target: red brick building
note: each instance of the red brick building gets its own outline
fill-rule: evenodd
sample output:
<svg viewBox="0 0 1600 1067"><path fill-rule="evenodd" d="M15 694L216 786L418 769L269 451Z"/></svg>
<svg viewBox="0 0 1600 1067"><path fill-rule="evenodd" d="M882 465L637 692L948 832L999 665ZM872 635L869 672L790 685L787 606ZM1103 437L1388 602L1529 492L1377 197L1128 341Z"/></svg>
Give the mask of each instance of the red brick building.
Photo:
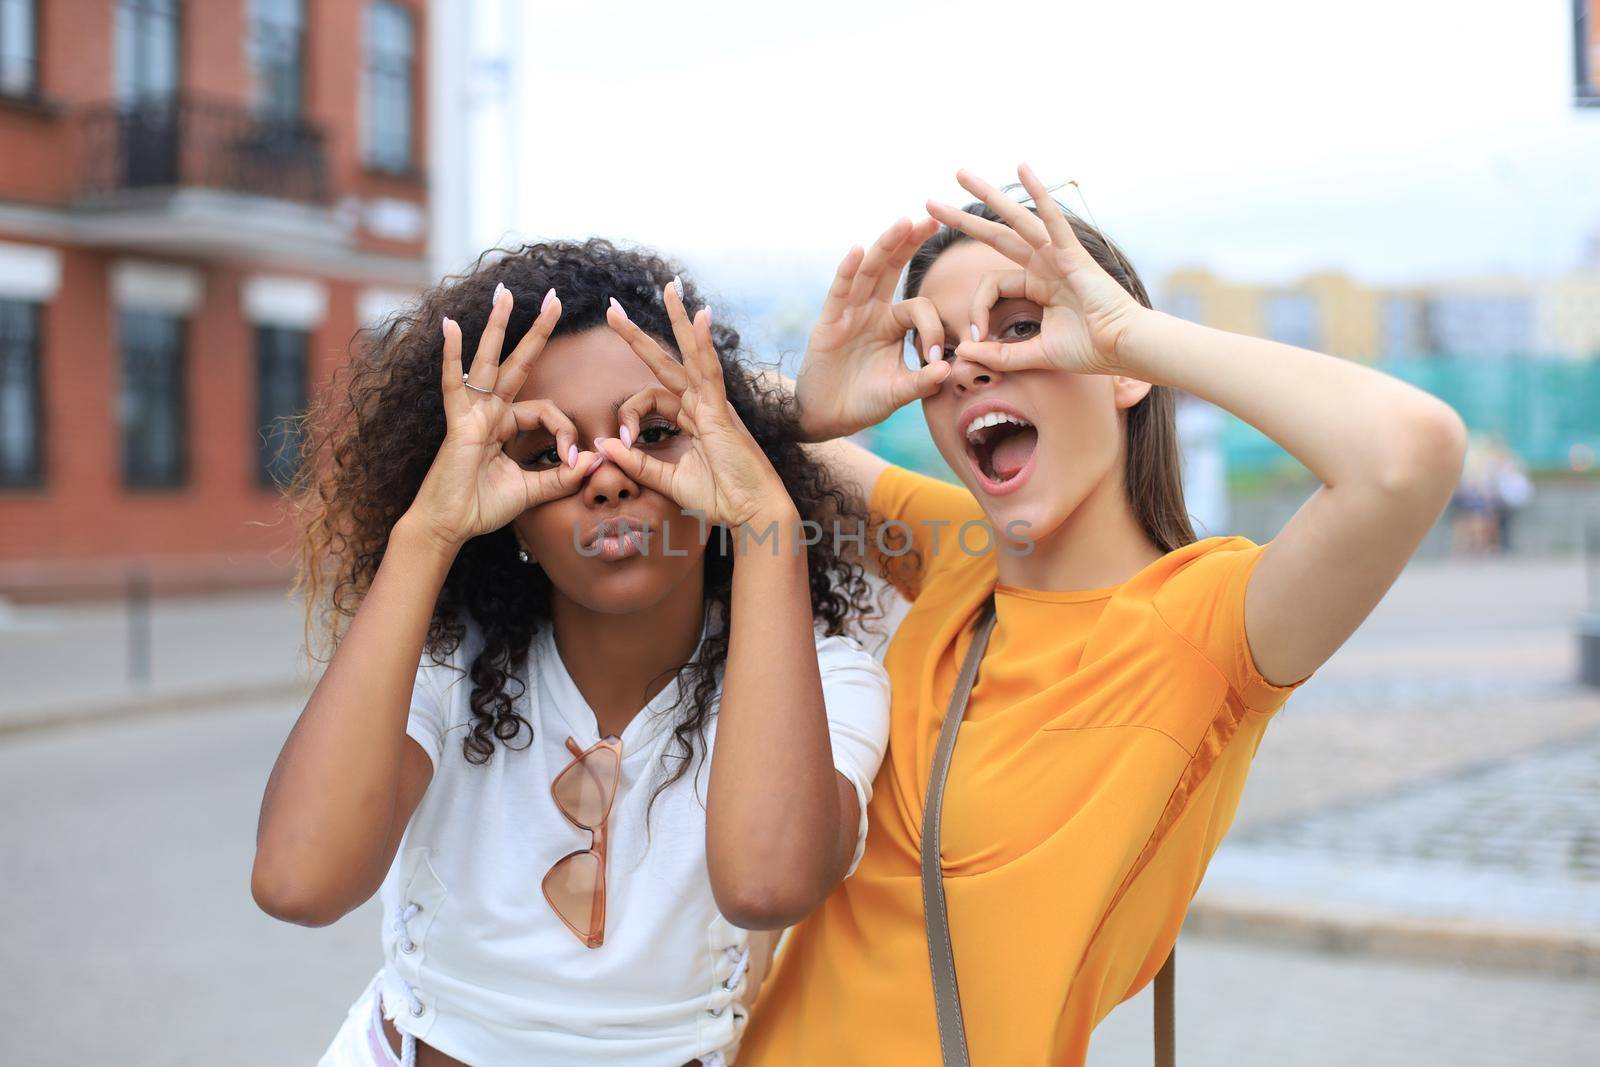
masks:
<svg viewBox="0 0 1600 1067"><path fill-rule="evenodd" d="M148 568L159 581L258 577L284 565L288 540L276 484L288 474L286 417L302 409L310 392L346 354L358 326L381 317L425 282L428 228L426 0L0 0L0 595L41 587L102 586L133 567Z"/></svg>

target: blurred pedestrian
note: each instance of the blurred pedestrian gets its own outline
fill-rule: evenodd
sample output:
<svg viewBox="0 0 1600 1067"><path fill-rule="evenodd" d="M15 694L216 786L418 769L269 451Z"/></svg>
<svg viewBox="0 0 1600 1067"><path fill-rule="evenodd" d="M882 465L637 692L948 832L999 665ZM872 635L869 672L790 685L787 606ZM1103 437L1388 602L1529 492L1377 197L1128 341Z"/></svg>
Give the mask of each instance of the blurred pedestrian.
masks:
<svg viewBox="0 0 1600 1067"><path fill-rule="evenodd" d="M1493 462L1488 441L1480 435L1472 435L1469 439L1461 477L1449 504L1452 552L1458 555L1481 555L1493 551L1498 535L1495 516L1496 494Z"/></svg>
<svg viewBox="0 0 1600 1067"><path fill-rule="evenodd" d="M1495 440L1490 451L1489 469L1490 504L1495 531L1495 547L1502 555L1512 551L1512 530L1516 514L1526 508L1533 499L1534 487L1525 465L1517 454L1503 441Z"/></svg>

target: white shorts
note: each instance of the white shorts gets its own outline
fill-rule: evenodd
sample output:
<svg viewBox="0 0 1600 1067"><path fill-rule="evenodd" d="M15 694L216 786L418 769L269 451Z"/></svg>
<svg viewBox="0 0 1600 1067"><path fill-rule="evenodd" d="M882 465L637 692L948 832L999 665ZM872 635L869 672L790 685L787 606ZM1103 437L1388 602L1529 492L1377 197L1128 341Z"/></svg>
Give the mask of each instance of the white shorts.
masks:
<svg viewBox="0 0 1600 1067"><path fill-rule="evenodd" d="M380 983L382 974L381 969L350 1009L345 1020L316 1067L400 1067L401 1061L389 1044L382 1027Z"/></svg>

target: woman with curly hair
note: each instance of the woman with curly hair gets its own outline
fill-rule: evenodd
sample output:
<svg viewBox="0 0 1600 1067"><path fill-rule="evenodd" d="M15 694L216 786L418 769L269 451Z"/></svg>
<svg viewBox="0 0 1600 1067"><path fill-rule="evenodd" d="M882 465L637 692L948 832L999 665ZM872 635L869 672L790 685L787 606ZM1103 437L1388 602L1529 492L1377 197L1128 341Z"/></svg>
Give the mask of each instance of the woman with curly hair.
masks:
<svg viewBox="0 0 1600 1067"><path fill-rule="evenodd" d="M805 544L802 522L833 521L851 505L801 449L787 402L732 360L740 337L713 320L692 287L656 256L597 240L524 246L424 295L416 309L384 330L313 412L299 492L308 611L323 613L335 651L266 783L252 891L268 914L305 925L330 924L378 892L384 905L384 965L351 1010L322 1064L718 1064L735 1047L773 935L813 909L863 853L867 804L888 736L888 679L843 629L870 602L863 572L823 544Z"/></svg>

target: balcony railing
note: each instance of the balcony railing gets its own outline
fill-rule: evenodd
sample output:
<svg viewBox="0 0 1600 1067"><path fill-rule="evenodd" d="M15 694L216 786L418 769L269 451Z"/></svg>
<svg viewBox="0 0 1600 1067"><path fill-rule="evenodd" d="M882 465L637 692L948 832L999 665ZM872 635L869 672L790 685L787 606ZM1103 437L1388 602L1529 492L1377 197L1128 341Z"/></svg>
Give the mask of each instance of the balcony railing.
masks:
<svg viewBox="0 0 1600 1067"><path fill-rule="evenodd" d="M82 194L93 200L133 191L191 188L204 188L319 204L328 200L325 136L319 127L301 120L261 114L239 105L179 95L97 108L83 113L84 159Z"/></svg>

